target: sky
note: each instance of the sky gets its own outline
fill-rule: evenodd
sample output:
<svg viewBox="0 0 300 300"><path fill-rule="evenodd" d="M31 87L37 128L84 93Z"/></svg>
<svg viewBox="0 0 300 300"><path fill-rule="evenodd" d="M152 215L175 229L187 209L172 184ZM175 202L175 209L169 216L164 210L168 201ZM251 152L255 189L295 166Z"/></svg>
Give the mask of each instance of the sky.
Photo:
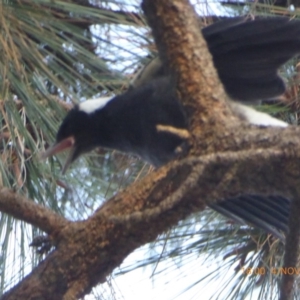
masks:
<svg viewBox="0 0 300 300"><path fill-rule="evenodd" d="M229 268L226 274L216 272L219 276L216 280L212 281L207 280L199 283L192 288L187 289L206 274L219 269L226 263L223 259L223 255L219 257L209 258L202 254L188 255L181 264L177 261L171 259L165 262L160 262L158 265L144 268L140 268L122 275L115 276L106 283L103 288L95 288L92 294L85 297L86 300L105 299L126 299L134 300L141 299L145 300L164 299L190 300L195 299L208 299L220 291L220 286L224 291L227 288L221 285L235 274L233 268ZM142 261L149 256L149 245L142 247L127 257L121 267L116 270L116 272L133 264L138 261ZM218 2L204 3L202 7L198 6L198 10L201 14L218 15L228 14L228 10L224 11ZM126 48L126 38L122 41L119 36L115 38ZM245 300L254 299L259 299L256 291L252 297L245 298ZM124 61L127 57L124 53ZM13 245L14 248L19 246ZM194 2L200 3L195 0Z"/></svg>

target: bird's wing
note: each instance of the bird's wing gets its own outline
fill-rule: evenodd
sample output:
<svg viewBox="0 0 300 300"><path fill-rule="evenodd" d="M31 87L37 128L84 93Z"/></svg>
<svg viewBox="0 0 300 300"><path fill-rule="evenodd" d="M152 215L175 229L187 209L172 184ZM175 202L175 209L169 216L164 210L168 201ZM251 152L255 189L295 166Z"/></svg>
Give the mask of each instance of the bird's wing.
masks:
<svg viewBox="0 0 300 300"><path fill-rule="evenodd" d="M232 20L219 22L220 24L207 27L202 30L213 58L214 63L220 78L228 94L234 99L240 101L252 101L273 98L282 94L285 90L285 86L283 80L278 74L278 68L298 53L300 48L300 21L281 17L271 18L263 18L252 21L246 21L242 24L239 17L235 24Z"/></svg>

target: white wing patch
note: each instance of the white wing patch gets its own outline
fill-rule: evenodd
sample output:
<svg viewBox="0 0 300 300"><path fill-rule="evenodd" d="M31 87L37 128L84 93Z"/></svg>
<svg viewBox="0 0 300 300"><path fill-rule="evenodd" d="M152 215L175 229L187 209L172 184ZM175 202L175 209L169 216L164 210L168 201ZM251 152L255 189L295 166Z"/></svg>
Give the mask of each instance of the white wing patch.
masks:
<svg viewBox="0 0 300 300"><path fill-rule="evenodd" d="M254 125L268 127L268 126L281 127L287 127L288 125L286 122L282 121L271 116L265 113L257 111L254 109L245 105L240 104L235 102L231 102L232 106L232 107L237 114L244 119L246 119L249 123Z"/></svg>
<svg viewBox="0 0 300 300"><path fill-rule="evenodd" d="M102 97L100 98L90 99L79 104L79 110L88 113L86 114L90 114L104 107L108 102L114 98L115 97Z"/></svg>

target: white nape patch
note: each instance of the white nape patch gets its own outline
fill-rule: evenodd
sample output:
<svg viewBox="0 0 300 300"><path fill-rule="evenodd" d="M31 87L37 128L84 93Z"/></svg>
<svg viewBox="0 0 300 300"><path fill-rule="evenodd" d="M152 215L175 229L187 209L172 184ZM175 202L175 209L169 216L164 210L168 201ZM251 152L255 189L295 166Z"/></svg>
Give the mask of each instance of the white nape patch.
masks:
<svg viewBox="0 0 300 300"><path fill-rule="evenodd" d="M231 102L233 110L242 118L246 120L251 124L258 126L262 126L266 127L270 126L279 127L287 127L288 125L286 122L282 121L271 116L265 113L257 111L251 107L234 102L235 103Z"/></svg>
<svg viewBox="0 0 300 300"><path fill-rule="evenodd" d="M100 98L90 99L79 104L79 110L87 113L88 114L92 113L104 107L109 101L113 99L113 97L102 97Z"/></svg>

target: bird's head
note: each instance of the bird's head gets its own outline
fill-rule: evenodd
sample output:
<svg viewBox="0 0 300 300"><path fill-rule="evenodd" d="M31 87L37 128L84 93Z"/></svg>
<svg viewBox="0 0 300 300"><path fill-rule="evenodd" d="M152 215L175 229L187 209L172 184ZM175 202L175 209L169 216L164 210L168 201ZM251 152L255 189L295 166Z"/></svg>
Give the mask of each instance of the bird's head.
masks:
<svg viewBox="0 0 300 300"><path fill-rule="evenodd" d="M95 117L95 112L101 110L111 98L100 98L93 100L89 100L78 105L69 112L63 121L57 133L55 143L51 146L41 155L42 160L62 152L66 150L70 150L66 161L61 172L64 174L72 162L73 162L81 155L92 150L97 147L97 136L94 119Z"/></svg>

